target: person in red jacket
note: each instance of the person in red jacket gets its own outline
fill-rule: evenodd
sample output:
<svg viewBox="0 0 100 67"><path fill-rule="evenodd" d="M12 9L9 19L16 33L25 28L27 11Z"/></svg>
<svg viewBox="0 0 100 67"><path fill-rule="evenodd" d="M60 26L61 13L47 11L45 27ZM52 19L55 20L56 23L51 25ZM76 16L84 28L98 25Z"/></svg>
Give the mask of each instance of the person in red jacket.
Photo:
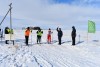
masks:
<svg viewBox="0 0 100 67"><path fill-rule="evenodd" d="M30 32L30 28L28 26L25 32L25 42L28 47L28 43Z"/></svg>
<svg viewBox="0 0 100 67"><path fill-rule="evenodd" d="M53 32L52 33L50 27L48 31L47 38L48 44L52 43L51 42L51 35Z"/></svg>

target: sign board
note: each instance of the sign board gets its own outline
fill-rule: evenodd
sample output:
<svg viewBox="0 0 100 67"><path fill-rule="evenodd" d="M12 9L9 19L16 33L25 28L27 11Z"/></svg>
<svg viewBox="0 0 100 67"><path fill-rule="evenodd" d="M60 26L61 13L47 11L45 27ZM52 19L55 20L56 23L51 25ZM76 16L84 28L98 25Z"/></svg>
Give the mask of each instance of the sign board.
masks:
<svg viewBox="0 0 100 67"><path fill-rule="evenodd" d="M13 34L5 34L5 40L15 40L15 35Z"/></svg>

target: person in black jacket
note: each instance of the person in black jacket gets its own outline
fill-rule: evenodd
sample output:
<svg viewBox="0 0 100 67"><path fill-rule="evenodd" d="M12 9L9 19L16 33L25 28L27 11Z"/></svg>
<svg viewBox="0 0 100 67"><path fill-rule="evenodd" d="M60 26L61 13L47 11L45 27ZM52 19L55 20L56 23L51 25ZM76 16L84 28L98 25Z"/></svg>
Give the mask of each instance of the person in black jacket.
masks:
<svg viewBox="0 0 100 67"><path fill-rule="evenodd" d="M5 27L5 34L9 34L9 27Z"/></svg>
<svg viewBox="0 0 100 67"><path fill-rule="evenodd" d="M5 27L5 34L9 34L10 32L9 27ZM6 40L5 43L8 44L8 40Z"/></svg>
<svg viewBox="0 0 100 67"><path fill-rule="evenodd" d="M72 40L72 45L75 45L75 41L76 35L76 30L74 26L72 26L72 34L71 32Z"/></svg>
<svg viewBox="0 0 100 67"><path fill-rule="evenodd" d="M61 29L62 28L57 28L58 36L59 45L61 45L61 39L63 35L63 33Z"/></svg>

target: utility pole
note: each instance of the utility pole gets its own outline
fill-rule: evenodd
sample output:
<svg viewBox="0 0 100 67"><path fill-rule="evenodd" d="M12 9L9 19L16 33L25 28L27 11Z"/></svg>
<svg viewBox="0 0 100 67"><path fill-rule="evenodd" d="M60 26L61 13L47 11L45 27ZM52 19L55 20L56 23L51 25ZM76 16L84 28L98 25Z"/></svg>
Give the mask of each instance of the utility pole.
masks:
<svg viewBox="0 0 100 67"><path fill-rule="evenodd" d="M11 12L12 8L12 3L10 3L9 7L10 7L8 11L1 22L0 23L0 27L1 25L7 16L10 11L10 31L11 29L10 36L10 40L11 42L12 35L11 31L12 33L12 13L11 15L12 11Z"/></svg>
<svg viewBox="0 0 100 67"><path fill-rule="evenodd" d="M11 12L12 8L12 3L8 6L10 6L10 29L12 29L12 18L11 14L12 10Z"/></svg>
<svg viewBox="0 0 100 67"><path fill-rule="evenodd" d="M13 33L12 28L12 13L11 15L12 11L11 12L12 8L12 3L10 3L9 7L10 5L10 42L12 39L12 31ZM14 41L13 44L14 46Z"/></svg>

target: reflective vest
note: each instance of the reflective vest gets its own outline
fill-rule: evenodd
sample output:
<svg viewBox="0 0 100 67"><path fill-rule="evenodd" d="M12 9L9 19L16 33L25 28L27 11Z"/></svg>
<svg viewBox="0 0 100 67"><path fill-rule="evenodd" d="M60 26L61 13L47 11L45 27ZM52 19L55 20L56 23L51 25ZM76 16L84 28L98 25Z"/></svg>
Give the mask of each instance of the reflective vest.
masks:
<svg viewBox="0 0 100 67"><path fill-rule="evenodd" d="M37 34L38 36L42 36L43 31L42 33L42 31L38 31Z"/></svg>
<svg viewBox="0 0 100 67"><path fill-rule="evenodd" d="M8 33L10 33L10 29L7 29Z"/></svg>
<svg viewBox="0 0 100 67"><path fill-rule="evenodd" d="M10 33L13 34L13 30L10 29Z"/></svg>
<svg viewBox="0 0 100 67"><path fill-rule="evenodd" d="M29 36L30 34L30 30L26 30L25 32L25 36Z"/></svg>

